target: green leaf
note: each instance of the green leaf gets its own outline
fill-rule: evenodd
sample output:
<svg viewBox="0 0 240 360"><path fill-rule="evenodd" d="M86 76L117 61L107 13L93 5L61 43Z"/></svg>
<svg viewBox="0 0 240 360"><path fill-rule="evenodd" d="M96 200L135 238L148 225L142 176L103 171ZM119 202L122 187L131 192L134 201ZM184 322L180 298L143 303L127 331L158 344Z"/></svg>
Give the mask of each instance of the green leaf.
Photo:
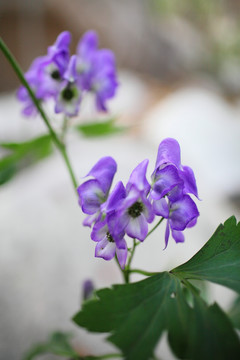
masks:
<svg viewBox="0 0 240 360"><path fill-rule="evenodd" d="M235 328L238 328L236 329L240 330L240 296L238 296L236 300L234 302L228 314Z"/></svg>
<svg viewBox="0 0 240 360"><path fill-rule="evenodd" d="M23 359L24 360L31 360L40 355L49 354L57 355L63 357L70 357L73 359L79 359L79 355L75 352L69 342L71 335L69 334L64 333L60 332L56 332L52 334L47 342L38 344L34 346L33 346L32 350L31 348Z"/></svg>
<svg viewBox="0 0 240 360"><path fill-rule="evenodd" d="M88 137L96 137L112 135L121 132L122 132L126 129L124 127L116 126L115 123L115 119L107 119L107 120L99 122L91 122L83 124L77 125L76 128L79 131L85 136Z"/></svg>
<svg viewBox="0 0 240 360"><path fill-rule="evenodd" d="M52 153L52 143L50 135L45 135L26 142L18 143L0 143L0 148L7 150L7 154L2 158L0 160L0 185L2 185L8 181L16 174L23 169L46 157Z"/></svg>
<svg viewBox="0 0 240 360"><path fill-rule="evenodd" d="M187 262L171 271L174 274L181 279L193 279L206 280L220 284L234 290L240 294L240 223L236 224L236 220L235 217L230 217L224 224L219 226L208 242L204 245L202 249Z"/></svg>
<svg viewBox="0 0 240 360"><path fill-rule="evenodd" d="M221 355L217 359L227 359L226 354L231 355L231 359L240 359L240 343L230 321L224 313L215 305L209 308L197 294L193 295L194 299L193 308L187 302L179 278L165 272L136 283L123 285L114 285L112 289L104 289L96 292L96 299L85 302L81 311L74 316L75 323L93 332L109 332L108 340L117 346L124 353L124 359L131 360L143 360L150 359L156 345L164 331L168 331L169 344L176 355L181 358L213 360L216 353Z"/></svg>

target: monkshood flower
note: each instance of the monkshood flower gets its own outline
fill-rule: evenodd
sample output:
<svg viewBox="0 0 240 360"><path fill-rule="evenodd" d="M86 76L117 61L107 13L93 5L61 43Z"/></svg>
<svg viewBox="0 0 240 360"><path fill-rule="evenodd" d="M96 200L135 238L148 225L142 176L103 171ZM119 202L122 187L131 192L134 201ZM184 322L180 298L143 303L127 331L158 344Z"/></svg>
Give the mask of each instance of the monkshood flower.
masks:
<svg viewBox="0 0 240 360"><path fill-rule="evenodd" d="M71 34L65 30L58 37L54 45L50 46L48 49L48 54L44 56L36 58L25 75L26 79L34 92L38 100L45 100L51 97L56 96L61 86L61 82L69 61L69 46L71 39ZM29 116L37 112L33 103L25 87L20 85L17 95L18 99L25 104L23 111L23 115Z"/></svg>
<svg viewBox="0 0 240 360"><path fill-rule="evenodd" d="M148 193L150 189L150 186L146 178L146 172L148 164L148 160L145 160L137 166L133 171L126 186L126 193L124 198L118 206L116 211L117 213L117 219L115 227L115 231L117 232L125 231L128 236L135 238L141 241L145 239L148 232L148 223L151 223L154 219L154 215L151 203L147 197Z"/></svg>
<svg viewBox="0 0 240 360"><path fill-rule="evenodd" d="M122 269L124 269L126 262L128 250L127 249L127 245L122 232L122 236L118 235L117 242L107 222L110 221L111 215L109 215L108 220L106 219L102 221L97 222L94 226L91 235L92 240L97 242L95 250L95 257L100 257L106 260L110 260L116 255L119 263Z"/></svg>
<svg viewBox="0 0 240 360"><path fill-rule="evenodd" d="M83 300L87 300L93 297L94 290L95 288L93 283L92 280L88 279L86 280L85 280L82 286L83 294Z"/></svg>
<svg viewBox="0 0 240 360"><path fill-rule="evenodd" d="M104 157L99 160L86 176L87 177L92 177L93 179L88 180L78 187L79 203L84 213L90 215L84 220L84 225L91 226L98 218L101 214L105 205L106 200L107 200L112 181L117 169L117 165L114 159L110 157Z"/></svg>
<svg viewBox="0 0 240 360"><path fill-rule="evenodd" d="M56 98L55 112L57 113L61 113L61 112L67 115L68 116L75 116L78 114L81 100L81 93L78 87L75 83L68 82L64 82Z"/></svg>
<svg viewBox="0 0 240 360"><path fill-rule="evenodd" d="M183 185L183 193L189 193L194 195L198 198L198 193L194 173L190 167L181 165L180 147L178 142L174 139L170 138L167 138L160 143L158 150L157 158L156 162L155 169L152 175L152 180L153 182L151 195L153 199L159 199L166 195L170 191L175 187Z"/></svg>
<svg viewBox="0 0 240 360"><path fill-rule="evenodd" d="M71 67L67 72L66 78L72 80L76 80L83 91L89 91L94 93L96 98L96 105L98 110L102 111L106 111L106 101L115 95L118 84L116 76L116 71L115 58L113 52L107 49L98 50L98 35L93 31L88 31L82 38L77 47L77 55L73 58Z"/></svg>
<svg viewBox="0 0 240 360"><path fill-rule="evenodd" d="M171 229L172 236L176 242L184 242L184 236L182 232L186 227L191 227L195 225L199 213L196 205L189 195L184 195L176 201L174 201L164 198L157 200L153 204L154 213L167 219L167 223L165 235L165 248L167 247L170 233Z"/></svg>

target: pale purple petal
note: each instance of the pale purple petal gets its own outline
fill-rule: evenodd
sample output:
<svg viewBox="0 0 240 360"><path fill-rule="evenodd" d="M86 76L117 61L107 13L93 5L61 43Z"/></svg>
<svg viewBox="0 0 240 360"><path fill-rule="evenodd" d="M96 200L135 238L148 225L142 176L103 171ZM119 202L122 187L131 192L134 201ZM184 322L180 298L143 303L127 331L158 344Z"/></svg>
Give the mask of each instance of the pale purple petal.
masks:
<svg viewBox="0 0 240 360"><path fill-rule="evenodd" d="M117 206L119 206L120 201L122 201L126 196L126 192L123 184L120 180L115 186L113 190L109 195L106 207L107 209L107 211L111 211L116 210Z"/></svg>
<svg viewBox="0 0 240 360"><path fill-rule="evenodd" d="M140 191L144 191L145 195L146 194L148 193L150 189L150 185L147 180L146 175L146 173L149 161L150 160L146 159L140 163L132 172L130 176L129 180L126 186L126 190L129 191L132 185L136 185L134 186Z"/></svg>
<svg viewBox="0 0 240 360"><path fill-rule="evenodd" d="M172 236L176 243L182 242L180 243L184 242L185 238L184 240L184 236L182 232L183 231L172 230Z"/></svg>
<svg viewBox="0 0 240 360"><path fill-rule="evenodd" d="M100 206L103 201L104 197L104 194L102 190L98 181L96 180L89 180L80 185L77 190L79 195L79 203L82 208L83 212L90 215L93 214L99 210Z"/></svg>
<svg viewBox="0 0 240 360"><path fill-rule="evenodd" d="M187 224L187 228L190 228L196 225L197 221L197 217L192 220Z"/></svg>
<svg viewBox="0 0 240 360"><path fill-rule="evenodd" d="M169 206L165 198L162 198L162 199L154 201L153 204L153 210L155 214L161 216L165 218L168 218L169 216Z"/></svg>
<svg viewBox="0 0 240 360"><path fill-rule="evenodd" d="M182 181L179 176L177 168L173 165L168 165L161 169L157 170L154 174L154 179L155 183L154 183L152 192L151 193L151 197L156 200L157 200L163 197L177 185L182 183Z"/></svg>
<svg viewBox="0 0 240 360"><path fill-rule="evenodd" d="M165 250L168 244L170 232L170 229L169 220L167 220L166 228L165 233L165 248L164 248Z"/></svg>
<svg viewBox="0 0 240 360"><path fill-rule="evenodd" d="M184 187L183 180L179 185L175 186L167 195L168 198L171 203L173 203L183 198L184 193L183 191Z"/></svg>
<svg viewBox="0 0 240 360"><path fill-rule="evenodd" d="M104 222L98 222L95 224L91 233L91 239L94 241L98 242L104 239L106 236L108 232L108 227L106 221L102 221Z"/></svg>
<svg viewBox="0 0 240 360"><path fill-rule="evenodd" d="M94 222L96 222L99 216L99 213L98 212L91 215L88 215L83 221L83 225L86 226L91 227Z"/></svg>
<svg viewBox="0 0 240 360"><path fill-rule="evenodd" d="M89 30L83 35L77 47L77 53L84 58L89 57L92 53L96 51L98 47L98 36L96 32L92 30Z"/></svg>
<svg viewBox="0 0 240 360"><path fill-rule="evenodd" d="M126 262L127 258L127 249L120 249L116 248L116 252L117 258L121 268L124 269L125 267Z"/></svg>
<svg viewBox="0 0 240 360"><path fill-rule="evenodd" d="M148 232L148 224L146 219L144 215L142 214L141 213L138 217L134 218L130 217L129 223L128 224L126 228L126 232L130 237L140 239L138 240L142 241L145 239Z"/></svg>
<svg viewBox="0 0 240 360"><path fill-rule="evenodd" d="M155 169L162 165L170 163L173 164L178 168L181 166L180 152L180 148L179 144L175 139L171 138L167 138L161 142L158 149L158 152Z"/></svg>
<svg viewBox="0 0 240 360"><path fill-rule="evenodd" d="M143 210L142 212L144 215L148 223L151 223L154 219L155 215L153 209L153 207L149 200L143 195L141 198L141 200L144 206L143 205Z"/></svg>
<svg viewBox="0 0 240 360"><path fill-rule="evenodd" d="M115 174L117 169L117 165L115 160L111 157L103 157L97 162L87 175L96 178L101 185L101 187L105 194L107 194L111 186L113 178Z"/></svg>
<svg viewBox="0 0 240 360"><path fill-rule="evenodd" d="M199 216L199 213L196 205L192 199L188 195L184 195L182 199L171 204L170 211L170 225L172 229L177 230L184 230L188 224L190 222L194 219Z"/></svg>
<svg viewBox="0 0 240 360"><path fill-rule="evenodd" d="M95 257L100 257L106 260L111 260L115 255L116 248L116 244L113 242L109 242L106 237L104 239L100 241L96 244L95 253Z"/></svg>
<svg viewBox="0 0 240 360"><path fill-rule="evenodd" d="M190 167L186 166L183 166L183 170L179 172L180 177L181 177L184 182L184 192L186 193L190 193L194 195L198 198L198 192L197 188L196 181L193 171Z"/></svg>

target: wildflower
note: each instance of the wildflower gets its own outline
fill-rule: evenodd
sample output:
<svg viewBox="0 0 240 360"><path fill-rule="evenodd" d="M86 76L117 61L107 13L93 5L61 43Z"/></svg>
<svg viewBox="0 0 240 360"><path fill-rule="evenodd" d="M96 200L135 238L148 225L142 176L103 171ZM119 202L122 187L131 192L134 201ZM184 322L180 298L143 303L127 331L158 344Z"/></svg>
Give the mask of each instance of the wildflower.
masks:
<svg viewBox="0 0 240 360"><path fill-rule="evenodd" d="M96 241L97 243L95 250L95 257L100 257L106 260L110 260L116 255L120 265L122 269L124 269L127 257L127 245L125 239L119 235L117 241L111 231L107 223L107 219L103 220L105 221L97 222L94 226L91 235L92 240Z"/></svg>
<svg viewBox="0 0 240 360"><path fill-rule="evenodd" d="M25 74L25 77L35 94L36 98L40 100L45 100L57 94L61 86L61 80L63 80L63 76L68 64L69 58L69 46L71 39L70 32L64 31L58 37L54 45L50 46L48 49L48 54L44 56L39 57L34 60L29 69ZM23 114L27 116L33 115L36 111L35 107L25 87L20 85L17 95L18 99L26 105L23 110Z"/></svg>
<svg viewBox="0 0 240 360"><path fill-rule="evenodd" d="M117 209L117 219L116 228L119 232L123 230L126 232L128 236L139 239L140 241L144 240L148 232L148 223L152 222L154 218L154 214L152 208L152 206L147 196L150 186L146 178L146 173L148 162L148 160L144 160L135 168L131 174L128 182L126 186L126 193L125 197L120 204Z"/></svg>
<svg viewBox="0 0 240 360"><path fill-rule="evenodd" d="M198 197L198 194L195 177L192 169L189 167L181 165L180 150L179 144L176 140L171 138L167 138L160 143L158 150L157 158L156 162L155 169L152 175L153 184L153 190L152 194L153 198L160 198L168 193L172 189L183 182L183 192L192 194Z"/></svg>
<svg viewBox="0 0 240 360"><path fill-rule="evenodd" d="M79 203L84 213L90 215L85 220L84 225L91 226L93 222L97 220L98 216L101 214L101 210L103 206L107 199L112 182L114 176L117 169L117 165L114 159L110 157L104 157L99 160L86 176L90 176L94 178L85 182L81 185L77 189L79 196Z"/></svg>
<svg viewBox="0 0 240 360"><path fill-rule="evenodd" d="M93 31L87 31L82 38L77 47L77 55L74 61L75 68L71 70L73 75L78 78L78 82L82 90L94 92L96 99L96 105L98 110L102 111L106 111L106 101L114 96L118 85L116 77L116 73L115 58L113 52L107 49L98 50L98 39L97 34Z"/></svg>
<svg viewBox="0 0 240 360"><path fill-rule="evenodd" d="M196 222L199 213L196 205L189 195L184 194L182 197L175 201L171 201L171 200L164 198L158 200L153 203L153 209L155 214L163 217L167 219L167 222L165 234L165 247L167 247L170 233L171 229L172 236L177 243L184 241L184 236L182 232L186 227L192 227Z"/></svg>

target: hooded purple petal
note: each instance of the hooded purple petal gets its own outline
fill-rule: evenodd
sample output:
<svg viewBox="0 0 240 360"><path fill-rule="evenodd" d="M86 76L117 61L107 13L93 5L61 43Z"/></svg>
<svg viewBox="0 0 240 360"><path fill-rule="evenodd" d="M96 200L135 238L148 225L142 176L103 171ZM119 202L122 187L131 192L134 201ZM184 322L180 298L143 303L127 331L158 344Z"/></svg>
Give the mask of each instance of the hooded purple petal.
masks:
<svg viewBox="0 0 240 360"><path fill-rule="evenodd" d="M183 181L180 179L179 174L177 168L173 165L168 165L163 168L159 169L153 174L154 181L153 189L151 192L151 197L156 200L160 199L166 195L168 193L177 185L181 184Z"/></svg>
<svg viewBox="0 0 240 360"><path fill-rule="evenodd" d="M107 194L111 186L113 178L115 174L117 169L117 165L115 161L112 157L103 157L97 162L87 175L96 178L101 185L101 187L105 194Z"/></svg>
<svg viewBox="0 0 240 360"><path fill-rule="evenodd" d="M88 180L78 187L77 192L78 190L79 198L79 203L81 207L83 212L90 215L95 213L100 209L100 205L104 202L104 196L105 196L101 188L100 183L96 180Z"/></svg>
<svg viewBox="0 0 240 360"><path fill-rule="evenodd" d="M133 184L139 191L144 191L145 195L146 194L148 193L150 189L150 185L147 180L146 175L146 173L149 161L150 160L146 159L140 163L132 172L130 176L129 180L126 186L126 189L128 193L130 189Z"/></svg>
<svg viewBox="0 0 240 360"><path fill-rule="evenodd" d="M114 211L116 211L117 207L118 207L120 202L126 197L126 191L122 182L120 180L115 186L113 190L109 195L107 202L107 212Z"/></svg>
<svg viewBox="0 0 240 360"><path fill-rule="evenodd" d="M162 165L165 164L174 164L178 169L181 165L180 152L180 148L179 144L175 139L171 138L167 138L161 142L158 149L156 164L155 168L157 168Z"/></svg>
<svg viewBox="0 0 240 360"><path fill-rule="evenodd" d="M77 52L81 57L86 58L87 58L98 49L98 36L96 32L92 30L88 30L83 36L78 44L77 48Z"/></svg>

